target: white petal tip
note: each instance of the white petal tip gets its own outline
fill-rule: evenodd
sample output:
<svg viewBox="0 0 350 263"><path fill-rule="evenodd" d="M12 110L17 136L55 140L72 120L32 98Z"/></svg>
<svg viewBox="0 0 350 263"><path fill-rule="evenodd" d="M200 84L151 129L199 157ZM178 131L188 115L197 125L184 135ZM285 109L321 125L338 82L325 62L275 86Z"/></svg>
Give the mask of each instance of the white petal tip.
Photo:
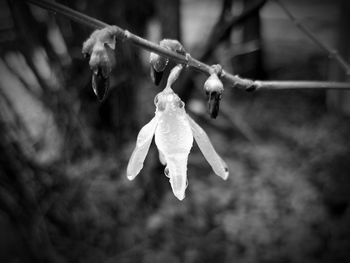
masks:
<svg viewBox="0 0 350 263"><path fill-rule="evenodd" d="M224 165L223 166L223 170L220 171L217 175L223 179L223 180L227 180L229 175L229 170L225 162L223 161L222 161Z"/></svg>
<svg viewBox="0 0 350 263"><path fill-rule="evenodd" d="M137 176L129 175L128 173L127 178L127 179L131 181Z"/></svg>
<svg viewBox="0 0 350 263"><path fill-rule="evenodd" d="M181 201L186 197L183 195L181 196L176 196L179 201Z"/></svg>
<svg viewBox="0 0 350 263"><path fill-rule="evenodd" d="M183 192L178 192L176 193L174 192L175 197L181 201L185 198L185 193Z"/></svg>
<svg viewBox="0 0 350 263"><path fill-rule="evenodd" d="M222 180L227 180L229 175L228 173L226 174L220 178L224 179Z"/></svg>
<svg viewBox="0 0 350 263"><path fill-rule="evenodd" d="M229 172L227 168L226 167L224 171L220 170L222 171L214 171L215 174L224 180L227 180L229 176Z"/></svg>

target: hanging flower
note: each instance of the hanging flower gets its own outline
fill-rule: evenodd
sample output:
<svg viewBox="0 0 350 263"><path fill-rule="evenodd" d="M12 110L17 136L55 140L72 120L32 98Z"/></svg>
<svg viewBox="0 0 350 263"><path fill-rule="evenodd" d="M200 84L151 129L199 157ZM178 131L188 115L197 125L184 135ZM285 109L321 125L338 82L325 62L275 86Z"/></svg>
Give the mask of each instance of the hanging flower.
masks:
<svg viewBox="0 0 350 263"><path fill-rule="evenodd" d="M162 164L166 166L164 171L165 175L169 177L170 183L174 194L179 200L183 200L185 196L185 190L187 186L187 166L188 156L192 147L194 138L204 156L213 169L215 173L223 179L226 180L229 174L228 169L226 164L216 152L204 130L187 114L184 108L185 105L174 91L168 86L155 97L156 112L154 118L141 129L138 135L136 145L128 164L127 171L127 178L132 181L138 174L142 168L153 137L155 134L155 142L159 152L159 157Z"/></svg>

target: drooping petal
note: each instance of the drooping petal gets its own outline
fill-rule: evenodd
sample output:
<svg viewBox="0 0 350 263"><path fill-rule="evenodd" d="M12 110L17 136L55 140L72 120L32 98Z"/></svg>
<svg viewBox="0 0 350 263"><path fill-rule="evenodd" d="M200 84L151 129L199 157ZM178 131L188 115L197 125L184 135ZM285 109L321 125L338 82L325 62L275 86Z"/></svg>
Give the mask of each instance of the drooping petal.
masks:
<svg viewBox="0 0 350 263"><path fill-rule="evenodd" d="M204 130L188 115L187 115L193 134L194 138L198 145L201 151L208 162L211 166L214 172L223 179L226 180L229 174L228 168L227 165L217 153L212 145L208 136Z"/></svg>
<svg viewBox="0 0 350 263"><path fill-rule="evenodd" d="M172 156L167 156L166 158L167 166L169 173L168 175L170 179L169 180L174 194L180 201L184 199L185 197L185 191L187 187L187 165L188 155L176 155Z"/></svg>
<svg viewBox="0 0 350 263"><path fill-rule="evenodd" d="M136 145L134 150L130 158L127 168L127 177L129 180L133 180L138 174L142 168L143 166L144 161L149 150L150 145L158 123L158 116L156 116L141 129L138 135Z"/></svg>

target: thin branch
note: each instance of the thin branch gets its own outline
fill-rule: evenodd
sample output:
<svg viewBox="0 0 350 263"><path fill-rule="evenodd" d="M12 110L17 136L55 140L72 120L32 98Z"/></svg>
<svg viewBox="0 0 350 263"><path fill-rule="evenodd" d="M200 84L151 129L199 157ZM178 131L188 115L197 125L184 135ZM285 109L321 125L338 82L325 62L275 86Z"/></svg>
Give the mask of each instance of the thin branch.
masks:
<svg viewBox="0 0 350 263"><path fill-rule="evenodd" d="M205 54L209 47L212 40L217 38L218 34L223 30L221 30L228 21L226 21L232 17L231 12L233 1L234 0L222 0L222 6L220 14L215 24L212 28L208 38L207 37L206 45L207 43L206 48L204 48L203 54ZM200 61L201 60L206 60L201 57Z"/></svg>
<svg viewBox="0 0 350 263"><path fill-rule="evenodd" d="M290 81L255 81L255 85L257 86L257 89L266 90L282 90L303 89L333 89L342 90L349 89L350 85L350 83L344 82L336 82L314 81L298 81L292 80Z"/></svg>
<svg viewBox="0 0 350 263"><path fill-rule="evenodd" d="M258 89L267 90L298 89L308 88L309 89L350 89L350 83L335 82L305 81L301 81L297 82L293 81L256 81L242 78L237 75L233 75L223 70L220 78L229 83L231 87L239 88L248 91L253 91ZM184 64L204 73L210 75L213 67L195 59L188 55L185 56L162 47L154 43L140 37L126 30L124 30L116 26L117 32L117 38L129 42L134 45L155 53L162 55L171 59L178 63ZM90 17L86 15L60 4L54 2L50 2L46 0L24 0L26 1L51 11L65 16L72 20L95 29L99 29L110 25L98 20Z"/></svg>
<svg viewBox="0 0 350 263"><path fill-rule="evenodd" d="M350 66L346 61L339 53L336 49L333 49L329 47L325 44L309 29L302 23L296 19L296 18L281 0L275 0L276 2L283 10L289 18L295 25L297 27L310 39L318 46L331 58L337 61L338 64L342 67L346 74L346 75L350 76Z"/></svg>
<svg viewBox="0 0 350 263"><path fill-rule="evenodd" d="M231 45L231 47L226 50L221 54L222 60L227 61L228 61L234 57L243 55L251 53L256 51L260 49L261 47L261 42L258 40L252 40L245 43L233 45Z"/></svg>

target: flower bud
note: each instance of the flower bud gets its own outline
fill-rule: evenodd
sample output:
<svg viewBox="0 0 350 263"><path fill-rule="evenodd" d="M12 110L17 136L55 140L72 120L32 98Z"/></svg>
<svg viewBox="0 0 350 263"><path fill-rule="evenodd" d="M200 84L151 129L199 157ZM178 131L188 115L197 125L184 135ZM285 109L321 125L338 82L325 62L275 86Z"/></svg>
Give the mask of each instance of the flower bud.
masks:
<svg viewBox="0 0 350 263"><path fill-rule="evenodd" d="M89 64L92 71L92 87L94 92L100 101L104 99L109 87L109 76L112 70L115 65L115 58L114 51L116 43L116 34L118 33L118 29L114 26L110 26L99 30L95 30L88 39L84 42L83 46L82 51L85 57L89 59Z"/></svg>
<svg viewBox="0 0 350 263"><path fill-rule="evenodd" d="M92 86L93 90L99 101L103 101L105 98L109 88L109 76L105 77L102 72L101 69L99 69L95 72L93 72L92 77Z"/></svg>
<svg viewBox="0 0 350 263"><path fill-rule="evenodd" d="M155 85L159 85L163 75L163 73L169 61L169 59L160 55L151 52L150 57L151 70L150 73L152 80L155 84ZM164 39L160 41L160 46L162 47L178 53L182 55L186 55L186 52L183 46L178 40L168 39Z"/></svg>
<svg viewBox="0 0 350 263"><path fill-rule="evenodd" d="M168 63L169 59L161 56L152 52L150 53L151 75L152 81L156 84L154 85L159 85L163 75L163 73Z"/></svg>
<svg viewBox="0 0 350 263"><path fill-rule="evenodd" d="M214 73L215 74L211 74L204 84L204 88L208 97L208 110L211 117L212 118L216 118L218 114L219 110L219 106L222 95L222 94L224 90L223 84L216 74Z"/></svg>
<svg viewBox="0 0 350 263"><path fill-rule="evenodd" d="M160 46L164 47L168 49L183 55L187 54L186 53L186 51L183 46L178 40L168 39L162 39L164 40L160 41Z"/></svg>
<svg viewBox="0 0 350 263"><path fill-rule="evenodd" d="M218 74L211 74L209 78L208 78L204 84L204 87L205 91L210 93L212 92L216 92L222 94L222 93L224 90L223 84L217 75Z"/></svg>

